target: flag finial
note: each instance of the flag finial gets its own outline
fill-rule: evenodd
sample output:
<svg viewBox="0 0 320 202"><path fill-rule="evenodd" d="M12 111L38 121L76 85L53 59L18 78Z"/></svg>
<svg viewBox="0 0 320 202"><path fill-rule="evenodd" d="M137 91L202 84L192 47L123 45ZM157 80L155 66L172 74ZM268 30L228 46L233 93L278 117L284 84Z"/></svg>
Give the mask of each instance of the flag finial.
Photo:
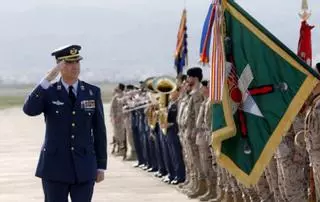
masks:
<svg viewBox="0 0 320 202"><path fill-rule="evenodd" d="M302 0L301 11L299 14L300 18L304 21L308 20L309 19L311 15L311 11L309 9L308 4L308 0Z"/></svg>

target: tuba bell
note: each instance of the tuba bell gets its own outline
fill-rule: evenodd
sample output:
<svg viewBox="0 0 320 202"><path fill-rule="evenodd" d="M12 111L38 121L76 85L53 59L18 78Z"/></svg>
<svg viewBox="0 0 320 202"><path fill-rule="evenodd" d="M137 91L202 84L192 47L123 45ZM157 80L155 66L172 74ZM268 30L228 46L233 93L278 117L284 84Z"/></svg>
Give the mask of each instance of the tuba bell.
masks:
<svg viewBox="0 0 320 202"><path fill-rule="evenodd" d="M144 82L144 84L143 84L147 91L154 93L155 93L155 90L153 88L153 82L155 77L151 77L147 78Z"/></svg>
<svg viewBox="0 0 320 202"><path fill-rule="evenodd" d="M168 126L167 119L168 114L167 109L167 105L168 107L170 93L174 92L176 90L177 86L175 79L172 78L167 76L163 76L153 79L153 80L152 84L153 88L156 92L160 94L159 105L159 124L162 131L165 136L167 132L167 124Z"/></svg>

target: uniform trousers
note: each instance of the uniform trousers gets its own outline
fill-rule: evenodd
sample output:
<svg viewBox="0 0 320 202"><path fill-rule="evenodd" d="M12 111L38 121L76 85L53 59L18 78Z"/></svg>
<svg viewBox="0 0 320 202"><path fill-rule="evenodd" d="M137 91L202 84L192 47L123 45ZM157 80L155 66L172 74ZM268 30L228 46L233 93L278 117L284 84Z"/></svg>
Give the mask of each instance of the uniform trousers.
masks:
<svg viewBox="0 0 320 202"><path fill-rule="evenodd" d="M42 179L42 184L45 198L44 202L68 202L68 197L70 193L71 202L91 202L92 196L93 194L95 181L91 181L82 183L71 184L46 180Z"/></svg>
<svg viewBox="0 0 320 202"><path fill-rule="evenodd" d="M183 159L182 147L180 141L178 134L178 126L176 125L172 125L174 126L168 127L168 142L169 154L170 154L174 172L175 180L181 182L185 181L186 170L185 165Z"/></svg>

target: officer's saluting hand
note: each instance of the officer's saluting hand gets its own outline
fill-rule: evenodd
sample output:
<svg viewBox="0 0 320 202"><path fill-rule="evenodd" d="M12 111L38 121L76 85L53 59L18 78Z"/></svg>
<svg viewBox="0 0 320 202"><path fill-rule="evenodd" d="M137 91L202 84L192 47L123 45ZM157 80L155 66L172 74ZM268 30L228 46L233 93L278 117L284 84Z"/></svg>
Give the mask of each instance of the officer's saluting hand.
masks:
<svg viewBox="0 0 320 202"><path fill-rule="evenodd" d="M59 61L61 62L57 62L59 63L49 71L48 72L46 76L45 77L46 80L50 82L54 80L59 74L61 70L61 68L64 66L65 62L63 61Z"/></svg>
<svg viewBox="0 0 320 202"><path fill-rule="evenodd" d="M106 130L104 118L104 113L100 89L95 86L79 80L80 68L80 62L82 58L79 53L81 46L77 45L69 45L56 50L51 54L56 58L57 65L50 70L28 97L23 107L23 111L30 116L34 116L44 114L46 129L44 142L42 147L36 172L36 176L42 178L42 184L46 202L67 201L69 193L73 202L87 202L91 201L95 182L100 182L104 180L104 172L107 166ZM53 82L60 72L62 77L56 82Z"/></svg>

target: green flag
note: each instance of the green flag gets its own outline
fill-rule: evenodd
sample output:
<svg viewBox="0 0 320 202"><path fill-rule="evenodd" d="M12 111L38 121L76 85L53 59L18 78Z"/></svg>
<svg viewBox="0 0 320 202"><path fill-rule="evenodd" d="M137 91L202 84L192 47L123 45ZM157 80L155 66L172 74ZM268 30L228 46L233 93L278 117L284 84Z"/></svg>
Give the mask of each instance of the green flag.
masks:
<svg viewBox="0 0 320 202"><path fill-rule="evenodd" d="M248 186L256 184L282 139L288 130L303 104L318 82L318 75L292 52L234 2L225 0L223 4L224 12L224 47L226 62L226 80L224 85L222 102L213 103L212 134L213 140L212 145L216 153L218 164L225 168L242 183Z"/></svg>

